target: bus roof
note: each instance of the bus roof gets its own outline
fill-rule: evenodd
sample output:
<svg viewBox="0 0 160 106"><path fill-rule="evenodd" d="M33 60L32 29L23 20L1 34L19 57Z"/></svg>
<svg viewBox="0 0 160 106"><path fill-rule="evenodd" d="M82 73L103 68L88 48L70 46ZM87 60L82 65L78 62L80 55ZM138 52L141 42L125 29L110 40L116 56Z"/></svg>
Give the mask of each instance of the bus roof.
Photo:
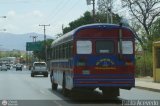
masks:
<svg viewBox="0 0 160 106"><path fill-rule="evenodd" d="M89 24L81 26L65 34L61 37L57 38L59 39L54 40L52 44L51 43L51 47L53 47L63 43L68 42L73 40L77 32L81 31L79 30L88 29L94 28L107 29L119 29L120 27L120 25L116 24L112 24L102 23L97 23L95 24ZM123 26L122 25L121 28L132 31L129 27Z"/></svg>

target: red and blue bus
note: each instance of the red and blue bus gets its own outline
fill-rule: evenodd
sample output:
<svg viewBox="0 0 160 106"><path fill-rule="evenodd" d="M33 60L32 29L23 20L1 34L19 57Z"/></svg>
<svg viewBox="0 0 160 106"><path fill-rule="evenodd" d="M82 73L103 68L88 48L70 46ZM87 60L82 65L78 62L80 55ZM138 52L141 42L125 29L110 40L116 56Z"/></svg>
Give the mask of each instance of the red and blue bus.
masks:
<svg viewBox="0 0 160 106"><path fill-rule="evenodd" d="M92 24L81 26L65 34L54 41L51 46L52 50L50 56L51 54L50 69L51 73L50 76L53 90L57 89L57 85L61 85L63 93L66 94L71 90L78 89L82 89L93 90L99 88L102 92L104 96L111 96L115 97L119 96L119 89L130 89L135 86L135 79L134 75L135 69L135 35L133 31L129 28L121 25L108 24L102 23Z"/></svg>

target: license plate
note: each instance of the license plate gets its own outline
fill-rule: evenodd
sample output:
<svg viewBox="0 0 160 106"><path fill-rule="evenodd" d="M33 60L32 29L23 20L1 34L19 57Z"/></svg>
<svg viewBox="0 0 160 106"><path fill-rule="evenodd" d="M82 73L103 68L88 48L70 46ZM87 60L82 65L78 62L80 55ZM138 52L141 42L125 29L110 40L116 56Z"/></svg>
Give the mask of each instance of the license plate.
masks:
<svg viewBox="0 0 160 106"><path fill-rule="evenodd" d="M88 70L83 70L82 73L86 75L90 74L90 71Z"/></svg>

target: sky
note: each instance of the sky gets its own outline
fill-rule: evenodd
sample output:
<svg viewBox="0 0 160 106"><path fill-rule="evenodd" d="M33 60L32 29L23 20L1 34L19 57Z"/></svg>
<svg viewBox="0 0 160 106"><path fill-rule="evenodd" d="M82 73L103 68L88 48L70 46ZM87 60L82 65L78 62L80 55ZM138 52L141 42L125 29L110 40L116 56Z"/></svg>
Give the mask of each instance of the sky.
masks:
<svg viewBox="0 0 160 106"><path fill-rule="evenodd" d="M62 25L63 23L64 27L68 26L68 23L75 20L81 16L83 16L83 13L86 11L91 11L93 6L89 5L87 7L86 0L0 0L0 31L2 31L2 29L6 29L6 32L11 33L18 34L22 34L27 33L34 32L38 33L43 34L43 27L40 27L39 24L46 24L46 25L50 24L50 26L46 27L46 34L54 37L57 34L62 32ZM2 16L6 16L8 18L2 18Z"/></svg>

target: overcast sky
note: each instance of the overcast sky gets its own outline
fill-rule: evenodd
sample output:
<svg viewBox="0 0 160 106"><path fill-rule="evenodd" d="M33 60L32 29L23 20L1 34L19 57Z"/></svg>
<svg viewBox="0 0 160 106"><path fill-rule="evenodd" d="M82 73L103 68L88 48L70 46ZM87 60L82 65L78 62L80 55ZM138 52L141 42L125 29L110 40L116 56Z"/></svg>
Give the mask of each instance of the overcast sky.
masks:
<svg viewBox="0 0 160 106"><path fill-rule="evenodd" d="M65 27L66 26L67 26L69 22L73 21L81 16L82 16L85 11L90 11L92 10L92 6L87 6L86 1L87 0L0 0L0 16L7 16L7 18L6 19L0 18L0 30L4 28L7 30L6 32L19 34L33 32L39 33L43 33L43 28L38 25L41 24L50 24L50 27L47 27L47 29L46 33L52 36L54 36L54 35L62 32L61 27L63 23Z"/></svg>

